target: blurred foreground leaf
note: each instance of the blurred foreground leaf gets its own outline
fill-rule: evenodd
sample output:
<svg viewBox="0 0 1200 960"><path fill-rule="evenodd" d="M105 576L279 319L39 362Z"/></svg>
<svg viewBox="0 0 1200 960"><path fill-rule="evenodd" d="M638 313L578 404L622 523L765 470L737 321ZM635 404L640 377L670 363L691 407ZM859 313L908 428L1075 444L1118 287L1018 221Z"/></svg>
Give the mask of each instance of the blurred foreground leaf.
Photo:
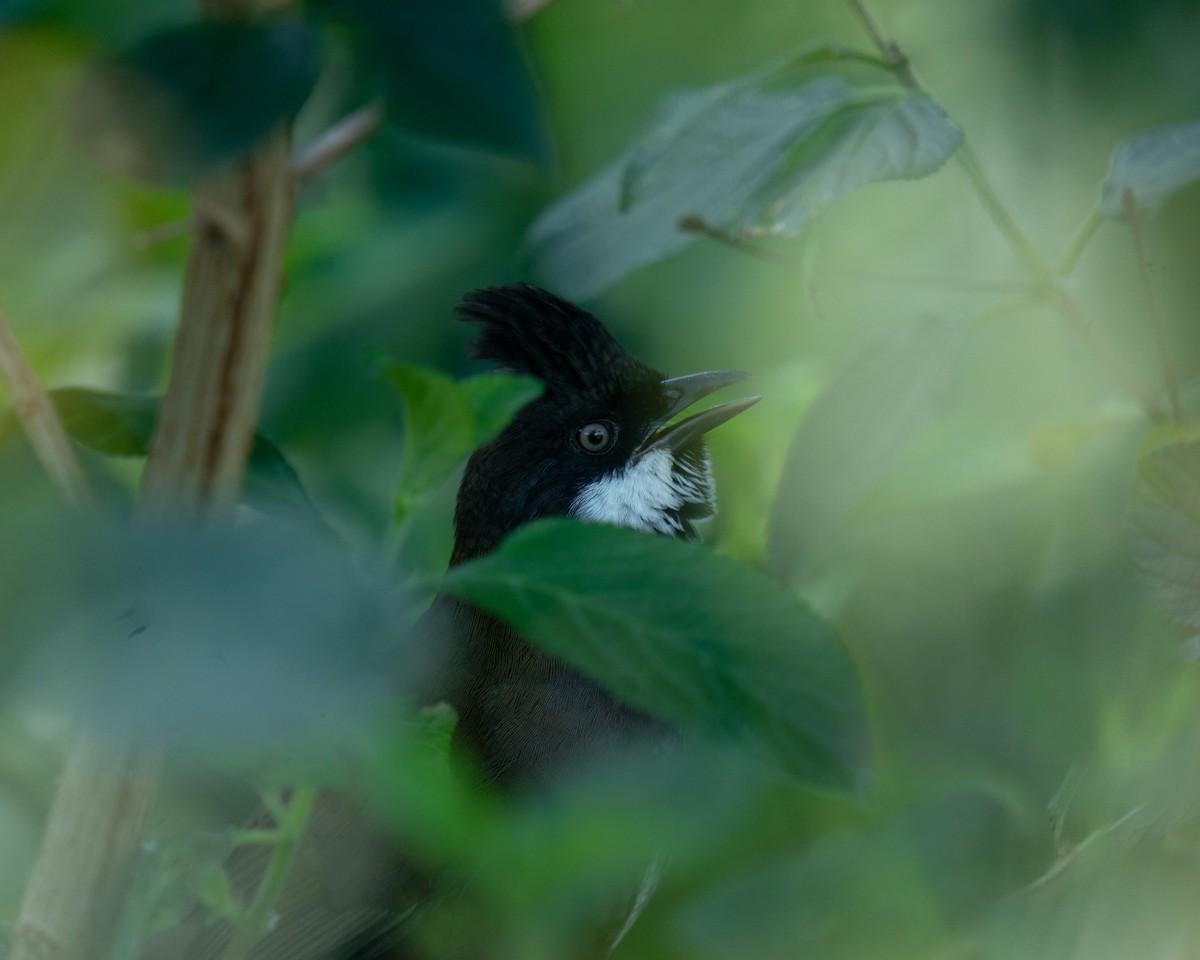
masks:
<svg viewBox="0 0 1200 960"><path fill-rule="evenodd" d="M536 88L512 26L508 23L498 0L382 0L315 0L314 8L348 26L366 62L374 61L385 79L390 120L416 133L467 141L542 161L549 150Z"/></svg>
<svg viewBox="0 0 1200 960"><path fill-rule="evenodd" d="M97 735L130 730L209 749L216 747L227 760L243 751L281 764L280 743L304 744L306 758L315 755L325 736L344 737L370 722L402 692L416 689L424 672L420 656L395 658L395 623L409 598L331 539L266 520L213 529L132 527L97 521L64 511L61 516L6 516L0 524L0 658L5 696L30 695L40 704L74 713L82 706ZM269 754L254 754L265 743L273 744Z"/></svg>
<svg viewBox="0 0 1200 960"><path fill-rule="evenodd" d="M76 127L98 158L124 173L170 183L185 180L244 151L279 122L296 115L311 91L318 72L319 50L316 34L300 21L246 22L200 22L155 33L124 53L95 67L83 81L76 106Z"/></svg>
<svg viewBox="0 0 1200 960"><path fill-rule="evenodd" d="M1159 447L1143 457L1139 464L1133 520L1133 550L1135 563L1154 587L1169 614L1180 624L1193 630L1200 629L1200 441Z"/></svg>
<svg viewBox="0 0 1200 960"><path fill-rule="evenodd" d="M67 431L73 439L88 448L110 457L145 457L155 428L159 398L154 396L109 393L82 388L60 388L51 391L51 397ZM275 445L260 435L256 435L247 468L243 497L248 504L265 512L310 521L320 519L295 470ZM20 427L12 413L6 412L0 416L0 445L19 433Z"/></svg>
<svg viewBox="0 0 1200 960"><path fill-rule="evenodd" d="M1114 152L1108 174L1101 188L1100 210L1103 215L1112 219L1123 220L1129 215L1125 207L1124 192L1129 189L1139 212L1155 213L1172 194L1200 178L1200 120L1132 135L1120 143Z"/></svg>
<svg viewBox="0 0 1200 960"><path fill-rule="evenodd" d="M665 719L725 737L742 737L787 772L809 783L840 787L857 786L864 771L865 707L856 669L832 628L784 588L751 568L700 545L623 529L556 519L521 527L492 555L451 569L444 582L445 588L504 617L536 643L599 680L624 699Z"/></svg>
<svg viewBox="0 0 1200 960"><path fill-rule="evenodd" d="M936 171L957 148L963 135L937 104L927 98L896 87L854 86L837 77L811 78L811 74L777 65L704 90L676 94L667 100L645 134L616 161L544 212L530 231L530 250L538 268L564 295L585 298L598 293L632 271L676 253L697 238L698 230L715 230L728 235L794 235L846 193L873 181L919 178Z"/></svg>
<svg viewBox="0 0 1200 960"><path fill-rule="evenodd" d="M514 415L543 389L536 380L504 374L484 374L458 382L437 371L400 362L390 362L384 369L385 375L404 397L406 416L402 469L397 495L397 515L402 517L445 481L458 464L507 425Z"/></svg>
<svg viewBox="0 0 1200 960"><path fill-rule="evenodd" d="M955 381L962 334L960 326L950 321L928 320L907 329L890 331L858 354L813 403L791 444L771 517L768 552L771 572L791 583L801 576L811 556L841 529L856 506L883 479L912 439L939 414Z"/></svg>

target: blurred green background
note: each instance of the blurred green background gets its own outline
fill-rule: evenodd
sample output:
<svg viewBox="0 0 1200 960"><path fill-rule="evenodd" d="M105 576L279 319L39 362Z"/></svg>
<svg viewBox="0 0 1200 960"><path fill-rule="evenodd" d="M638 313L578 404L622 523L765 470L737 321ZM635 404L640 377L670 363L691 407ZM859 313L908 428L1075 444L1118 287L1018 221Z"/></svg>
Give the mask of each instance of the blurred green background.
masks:
<svg viewBox="0 0 1200 960"><path fill-rule="evenodd" d="M630 350L662 370L748 369L764 401L711 438L723 510L706 535L719 548L761 566L782 550L789 582L836 625L859 664L870 702L874 743L873 792L862 806L748 776L745 795L665 884L620 952L621 957L1185 957L1200 947L1193 903L1199 884L1200 697L1185 634L1156 606L1130 555L1130 498L1150 424L1061 316L1043 306L990 311L1029 280L954 162L925 180L874 184L849 195L794 241L769 241L767 258L704 239L588 302ZM502 131L481 145L399 107L367 144L306 187L299 198L262 424L340 535L363 550L382 544L391 516L404 427L401 399L378 370L383 355L465 376L469 333L449 319L455 299L474 286L539 277L524 252L529 226L549 202L583 182L637 136L667 94L721 82L817 39L870 46L852 9L835 0L557 0L516 28L536 89L534 122L508 101L481 110ZM46 384L161 392L175 323L187 237L146 241L147 232L188 215L185 189L140 181L99 161L78 129L89 64L191 14L180 2L0 1L0 303ZM1095 205L1113 148L1131 133L1200 118L1200 5L1188 0L877 0L870 8L977 151L1008 209L1049 264L1056 264ZM18 685L0 702L0 920L13 918L50 793L63 719ZM1154 334L1128 227L1103 225L1067 283L1078 302L1141 378L1161 389ZM1142 227L1151 281L1189 413L1198 356L1200 189L1189 187ZM301 144L388 83L362 66L358 49L336 22L322 33L323 69L296 125ZM20 512L46 495L23 444L0 447L0 504ZM445 560L452 486L446 487L410 538L410 562L431 573ZM825 397L826 430L810 461L783 469L796 430ZM465 107L419 74L406 79L448 117ZM826 391L867 350L877 361L838 395ZM800 519L828 507L828 523Z"/></svg>

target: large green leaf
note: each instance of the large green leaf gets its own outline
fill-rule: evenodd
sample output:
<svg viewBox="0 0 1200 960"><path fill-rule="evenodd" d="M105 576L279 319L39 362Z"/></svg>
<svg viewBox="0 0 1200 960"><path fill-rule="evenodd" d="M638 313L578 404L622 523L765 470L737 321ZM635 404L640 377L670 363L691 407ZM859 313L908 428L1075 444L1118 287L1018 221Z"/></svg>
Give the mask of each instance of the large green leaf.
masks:
<svg viewBox="0 0 1200 960"><path fill-rule="evenodd" d="M792 583L806 570L807 561L841 529L854 509L888 472L913 438L939 414L956 379L958 354L962 341L961 326L948 321L928 320L909 328L894 330L867 346L824 390L807 413L790 446L771 518L768 550L772 573Z"/></svg>
<svg viewBox="0 0 1200 960"><path fill-rule="evenodd" d="M51 398L68 433L77 443L104 455L114 457L146 457L156 423L159 398L155 396L110 393L82 388L61 388L51 391ZM266 512L313 520L319 517L295 470L276 446L261 435L256 435L248 463L243 495L247 503ZM10 411L0 416L0 444L20 433L20 425Z"/></svg>
<svg viewBox="0 0 1200 960"><path fill-rule="evenodd" d="M806 71L774 66L727 83L670 97L640 139L588 182L547 209L529 233L530 252L538 269L564 294L586 299L633 271L679 251L696 238L698 224L734 236L749 234L794 235L845 193L874 181L927 176L938 168L960 145L961 131L932 100L897 87L857 87L837 77L812 78Z"/></svg>
<svg viewBox="0 0 1200 960"><path fill-rule="evenodd" d="M397 512L402 516L445 481L463 459L502 429L520 409L540 392L542 386L534 379L500 374L484 374L459 382L437 371L400 362L390 362L383 371L405 400L406 426L401 474L397 496Z"/></svg>
<svg viewBox="0 0 1200 960"><path fill-rule="evenodd" d="M1129 191L1138 211L1153 213L1176 191L1200 179L1200 120L1132 135L1120 143L1114 152L1109 172L1101 188L1100 210L1107 218L1122 219L1126 218L1125 191Z"/></svg>
<svg viewBox="0 0 1200 960"><path fill-rule="evenodd" d="M125 53L94 67L81 88L76 113L77 128L99 158L127 173L165 181L185 180L244 151L279 122L295 115L308 97L317 77L319 50L316 34L301 21L275 21L258 23L202 22L154 33Z"/></svg>
<svg viewBox="0 0 1200 960"><path fill-rule="evenodd" d="M840 786L854 785L862 772L865 721L863 697L855 667L831 627L778 583L737 561L699 545L615 527L584 525L568 519L551 519L524 526L491 555L452 569L445 577L444 588L504 617L539 645L599 680L623 699L671 721L717 735L743 738L789 773L811 783Z"/></svg>
<svg viewBox="0 0 1200 960"><path fill-rule="evenodd" d="M390 120L416 133L467 141L542 160L549 150L535 85L515 34L496 0L316 0L312 7L346 25L357 42L362 62L373 62L385 78Z"/></svg>

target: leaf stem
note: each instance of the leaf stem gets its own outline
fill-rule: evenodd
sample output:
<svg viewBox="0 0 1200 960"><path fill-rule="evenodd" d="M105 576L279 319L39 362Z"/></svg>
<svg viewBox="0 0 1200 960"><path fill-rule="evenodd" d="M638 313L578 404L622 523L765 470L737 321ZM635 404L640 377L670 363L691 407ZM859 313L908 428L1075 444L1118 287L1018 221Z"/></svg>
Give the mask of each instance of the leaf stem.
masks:
<svg viewBox="0 0 1200 960"><path fill-rule="evenodd" d="M270 915L284 888L298 847L304 833L315 800L315 791L310 788L294 790L289 806L272 804L272 808L279 811L277 839L264 875L249 906L236 925L233 935L220 960L245 960L255 945L268 931Z"/></svg>
<svg viewBox="0 0 1200 960"><path fill-rule="evenodd" d="M1132 242L1158 352L1160 363L1168 394L1172 417L1177 422L1182 422L1183 416L1179 395L1178 378L1174 363L1170 355L1164 325L1154 289L1144 245L1136 202L1132 191L1127 186L1122 192L1122 204L1129 223Z"/></svg>
<svg viewBox="0 0 1200 960"><path fill-rule="evenodd" d="M969 143L964 141L957 153L958 160L993 222L1033 278L1036 293L1057 311L1093 351L1113 376L1137 401L1148 419L1158 423L1168 418L1152 391L1126 362L1114 345L1093 322L1054 275L1046 261L1028 239L993 186L981 162ZM929 92L915 76L907 56L898 43L887 38L862 0L848 0L881 54L888 60L899 82L915 92L929 97Z"/></svg>
<svg viewBox="0 0 1200 960"><path fill-rule="evenodd" d="M1098 209L1093 209L1088 217L1075 233L1058 268L1059 277L1066 278L1073 272L1085 248L1104 223L1105 219Z"/></svg>

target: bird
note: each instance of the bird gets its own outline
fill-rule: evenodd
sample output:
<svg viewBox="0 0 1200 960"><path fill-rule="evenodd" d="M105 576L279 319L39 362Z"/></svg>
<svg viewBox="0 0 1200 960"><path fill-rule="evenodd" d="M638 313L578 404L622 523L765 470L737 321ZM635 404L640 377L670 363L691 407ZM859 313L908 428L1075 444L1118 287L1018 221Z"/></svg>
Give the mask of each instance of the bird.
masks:
<svg viewBox="0 0 1200 960"><path fill-rule="evenodd" d="M748 376L743 372L718 370L671 378L630 354L594 314L540 287L519 283L474 290L454 308L457 319L479 326L473 354L505 371L535 378L544 388L498 434L475 451L464 466L456 503L451 567L488 555L521 526L541 518L565 516L688 540L699 539L697 524L716 513L716 493L704 434L752 406L759 397L742 398L686 414L699 400ZM471 759L481 786L507 795L539 794L599 757L641 743L671 743L679 734L665 721L621 700L599 682L537 647L501 618L449 593L440 593L415 628L421 640L439 646L430 699L447 702L457 714L454 748ZM253 960L358 960L419 958L402 918L388 906L380 907L371 888L383 882L391 899L399 888L428 895L437 881L411 871L358 821L352 804L336 795L319 798L310 830L277 911L281 922L251 953ZM591 956L605 957L626 929L634 896L610 918L599 918ZM262 852L242 853L242 870L227 865L236 889L250 890L265 861ZM321 863L349 858L370 861L350 882L330 883ZM219 952L193 949L144 955L143 960L206 960ZM302 936L281 933L290 913L305 915ZM470 946L472 960L489 960L485 945Z"/></svg>

